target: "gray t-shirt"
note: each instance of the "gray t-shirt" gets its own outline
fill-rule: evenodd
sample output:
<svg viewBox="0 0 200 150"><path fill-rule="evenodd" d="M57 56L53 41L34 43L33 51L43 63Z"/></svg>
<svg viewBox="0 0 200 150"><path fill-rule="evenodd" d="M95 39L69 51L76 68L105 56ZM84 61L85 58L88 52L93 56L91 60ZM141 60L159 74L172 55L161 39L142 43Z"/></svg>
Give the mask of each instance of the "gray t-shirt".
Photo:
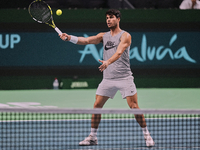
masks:
<svg viewBox="0 0 200 150"><path fill-rule="evenodd" d="M123 53L120 58L108 66L103 72L103 78L106 79L115 79L127 77L131 75L132 75L132 73L130 67L130 62L129 55L130 45ZM107 60L114 55L117 50L117 48L120 42L120 39L122 35L125 31L123 29L120 33L114 36L113 37L110 33L110 31L105 33L103 37L103 45L104 47L103 58L105 61Z"/></svg>

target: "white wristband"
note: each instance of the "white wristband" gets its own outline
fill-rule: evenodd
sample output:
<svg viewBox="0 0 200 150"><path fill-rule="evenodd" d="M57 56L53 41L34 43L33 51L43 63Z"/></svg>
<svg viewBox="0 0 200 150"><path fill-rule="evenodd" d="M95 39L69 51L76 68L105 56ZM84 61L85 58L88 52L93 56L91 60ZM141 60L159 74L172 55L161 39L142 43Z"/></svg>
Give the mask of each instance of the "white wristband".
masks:
<svg viewBox="0 0 200 150"><path fill-rule="evenodd" d="M69 41L75 44L77 44L78 40L78 37L76 36L71 35L71 39Z"/></svg>

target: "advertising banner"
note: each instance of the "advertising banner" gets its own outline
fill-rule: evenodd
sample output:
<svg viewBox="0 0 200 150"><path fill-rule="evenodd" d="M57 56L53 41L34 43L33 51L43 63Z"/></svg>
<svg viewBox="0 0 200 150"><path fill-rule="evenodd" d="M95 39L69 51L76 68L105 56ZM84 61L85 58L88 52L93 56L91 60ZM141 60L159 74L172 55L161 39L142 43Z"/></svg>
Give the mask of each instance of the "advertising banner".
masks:
<svg viewBox="0 0 200 150"><path fill-rule="evenodd" d="M65 42L60 39L58 35L54 32L18 32L14 33L0 33L0 67L43 67L50 66L81 67L79 66L88 67L96 67L100 65L98 60L102 59L103 53L103 44L101 43L97 45L90 44L88 45L76 45L69 42ZM132 38L132 42L129 54L130 58L131 67L139 67L147 68L151 67L158 68L168 68L172 67L183 68L200 68L200 36L199 32L130 32ZM99 33L93 32L71 32L67 34L86 37L98 34Z"/></svg>

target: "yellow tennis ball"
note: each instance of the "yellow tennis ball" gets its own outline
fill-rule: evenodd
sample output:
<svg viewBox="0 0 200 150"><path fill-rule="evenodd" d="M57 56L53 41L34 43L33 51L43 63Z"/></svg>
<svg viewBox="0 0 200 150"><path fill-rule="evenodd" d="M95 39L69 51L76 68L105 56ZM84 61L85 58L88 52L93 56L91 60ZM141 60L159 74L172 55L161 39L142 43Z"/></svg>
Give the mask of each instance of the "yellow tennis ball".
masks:
<svg viewBox="0 0 200 150"><path fill-rule="evenodd" d="M62 13L62 10L60 9L59 8L56 12L56 13L59 17Z"/></svg>

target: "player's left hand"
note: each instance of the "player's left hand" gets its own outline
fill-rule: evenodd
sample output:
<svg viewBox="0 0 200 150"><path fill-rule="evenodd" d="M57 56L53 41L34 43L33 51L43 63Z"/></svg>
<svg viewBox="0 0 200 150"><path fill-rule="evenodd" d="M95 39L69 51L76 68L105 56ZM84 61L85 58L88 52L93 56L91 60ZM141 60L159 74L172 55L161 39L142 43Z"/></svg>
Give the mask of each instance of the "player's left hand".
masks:
<svg viewBox="0 0 200 150"><path fill-rule="evenodd" d="M99 60L100 63L101 61L102 65L99 66L99 70L102 72L103 71L107 68L109 64L108 61Z"/></svg>

